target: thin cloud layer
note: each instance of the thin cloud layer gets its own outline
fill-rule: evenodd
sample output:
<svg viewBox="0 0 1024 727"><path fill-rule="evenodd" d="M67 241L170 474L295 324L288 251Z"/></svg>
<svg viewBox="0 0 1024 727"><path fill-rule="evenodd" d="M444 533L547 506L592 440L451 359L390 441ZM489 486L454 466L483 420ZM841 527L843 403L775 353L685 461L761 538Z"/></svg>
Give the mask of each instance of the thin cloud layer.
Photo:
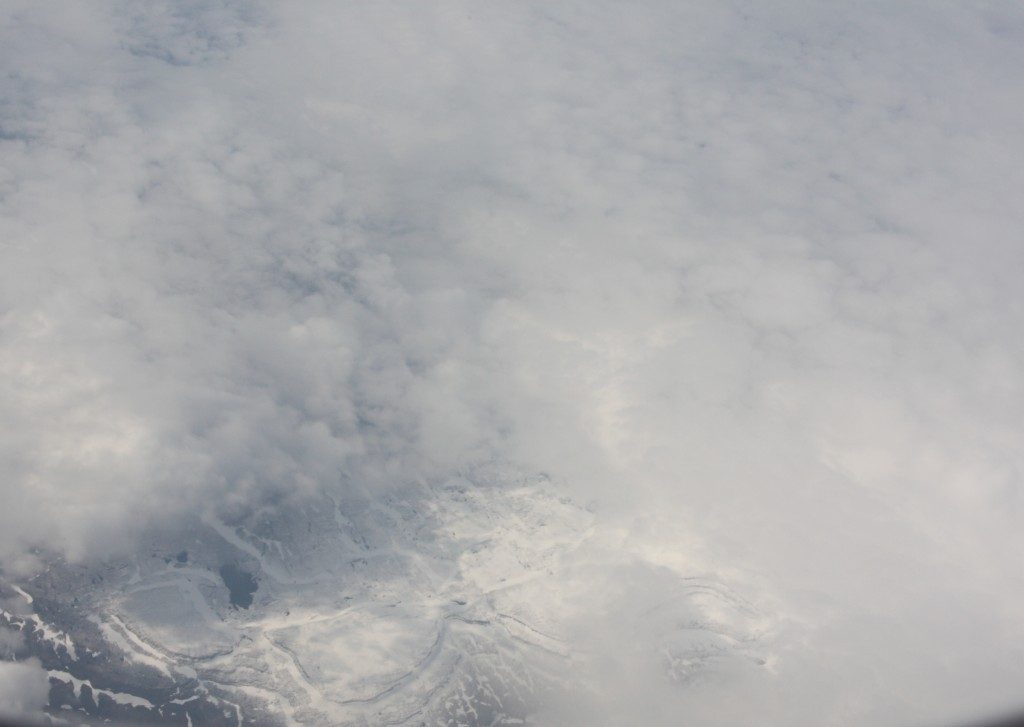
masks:
<svg viewBox="0 0 1024 727"><path fill-rule="evenodd" d="M173 519L338 491L373 493L494 465L541 473L596 512L597 546L566 584L559 615L587 655L580 677L606 698L552 700L551 722L631 715L649 724L758 718L773 724L897 724L1011 706L1024 669L1020 435L1024 412L1022 143L1024 14L1010 4L734 3L349 4L127 3L98 6L7 3L2 24L0 99L0 553L8 570L30 570L32 546L82 559L131 550L136 534ZM664 634L636 615L673 595L661 574L716 574L770 619L750 628L764 643L757 660L711 685L674 684L656 658Z"/></svg>

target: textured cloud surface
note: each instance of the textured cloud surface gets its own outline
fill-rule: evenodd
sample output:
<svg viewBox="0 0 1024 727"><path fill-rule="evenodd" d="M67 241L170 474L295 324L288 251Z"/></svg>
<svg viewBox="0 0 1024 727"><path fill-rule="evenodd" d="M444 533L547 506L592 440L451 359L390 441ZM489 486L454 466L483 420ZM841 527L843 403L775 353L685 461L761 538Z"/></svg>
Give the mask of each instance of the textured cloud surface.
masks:
<svg viewBox="0 0 1024 727"><path fill-rule="evenodd" d="M898 724L1013 706L1024 672L1022 491L1024 398L1024 166L1024 11L1012 3L606 2L480 3L253 3L249 2L4 3L0 38L0 554L10 572L31 571L33 546L83 559L130 551L140 532L212 510L228 513L330 493L375 494L490 467L538 474L594 511L594 546L576 562L556 610L587 658L579 674L602 699L552 698L547 719L618 724L761 719L773 724ZM764 643L751 663L707 684L665 677L664 633L680 626L657 609L678 597L660 574L715 575L767 616L749 628Z"/></svg>

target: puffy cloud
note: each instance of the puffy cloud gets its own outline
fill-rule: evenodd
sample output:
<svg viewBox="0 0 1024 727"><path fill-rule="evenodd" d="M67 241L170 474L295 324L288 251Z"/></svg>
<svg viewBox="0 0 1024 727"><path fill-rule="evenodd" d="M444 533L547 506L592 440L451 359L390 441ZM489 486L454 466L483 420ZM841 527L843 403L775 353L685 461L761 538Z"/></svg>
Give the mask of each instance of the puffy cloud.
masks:
<svg viewBox="0 0 1024 727"><path fill-rule="evenodd" d="M491 461L546 473L599 511L599 527L645 563L627 574L605 564L636 590L591 614L584 585L565 616L596 655L630 653L616 638L595 639L667 587L649 569L717 573L775 615L773 654L747 704L779 723L895 722L959 708L1002 706L1021 681L1021 423L1024 410L1020 131L1023 20L1018 10L996 5L647 3L636 6L570 2L513 5L307 2L300 7L219 2L55 7L11 2L4 9L0 122L0 364L1 550L11 562L36 543L81 556L131 548L131 531L206 507L242 508L264 499L439 478ZM650 722L669 721L652 677L622 686L621 704L653 704ZM698 689L685 698L713 715L726 696ZM597 657L594 680L611 680Z"/></svg>

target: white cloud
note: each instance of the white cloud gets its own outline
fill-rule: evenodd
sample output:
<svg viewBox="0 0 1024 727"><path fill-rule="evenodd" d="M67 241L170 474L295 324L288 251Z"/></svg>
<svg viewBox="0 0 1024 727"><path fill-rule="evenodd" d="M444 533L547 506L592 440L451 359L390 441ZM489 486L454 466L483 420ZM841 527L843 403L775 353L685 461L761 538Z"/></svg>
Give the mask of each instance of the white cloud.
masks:
<svg viewBox="0 0 1024 727"><path fill-rule="evenodd" d="M8 662L0 661L0 716L9 717L25 717L37 715L48 702L49 682L46 673L35 659L24 662Z"/></svg>
<svg viewBox="0 0 1024 727"><path fill-rule="evenodd" d="M649 567L717 573L772 612L775 663L749 680L749 708L773 723L895 723L1012 700L1021 676L1021 424L1024 408L1020 134L1024 18L1010 6L714 3L372 4L307 3L296 7L209 3L182 6L136 3L103 6L8 4L3 25L0 124L0 452L3 480L0 549L11 560L33 543L83 555L131 547L131 530L212 504L229 509L269 496L430 479L493 460L551 474L582 500L598 502L601 524L646 564L633 574L643 602ZM723 697L709 687L678 696L712 715ZM641 679L622 703L653 702L651 721L669 721ZM579 632L598 633L608 625L581 611Z"/></svg>

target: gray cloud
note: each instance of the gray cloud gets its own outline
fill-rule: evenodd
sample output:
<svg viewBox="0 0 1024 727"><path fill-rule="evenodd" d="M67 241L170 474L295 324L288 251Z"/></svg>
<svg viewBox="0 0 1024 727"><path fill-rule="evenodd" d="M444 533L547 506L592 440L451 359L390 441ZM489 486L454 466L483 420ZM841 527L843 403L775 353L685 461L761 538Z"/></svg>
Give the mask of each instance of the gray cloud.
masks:
<svg viewBox="0 0 1024 727"><path fill-rule="evenodd" d="M552 705L552 714L644 714L649 724L674 723L679 709L714 723L725 705L773 724L897 723L1005 705L1021 680L1021 427L1024 414L1020 112L1024 109L1024 18L1009 4L654 3L632 6L568 2L508 6L308 3L300 7L212 3L95 5L12 3L4 9L0 122L0 476L0 547L10 570L36 544L80 558L127 550L152 521L285 498L436 480L492 463L543 473L597 512L596 570L566 581L560 618L594 658L581 668L596 689ZM679 687L655 658L666 636L638 616L657 598L670 598L672 578L712 573L768 616L754 632L765 646L713 684ZM615 658L636 666L637 680L616 680Z"/></svg>
<svg viewBox="0 0 1024 727"><path fill-rule="evenodd" d="M9 717L24 717L35 712L42 706L46 704L49 687L48 679L45 671L41 669L37 663L24 662L14 663L0 661L0 716Z"/></svg>

